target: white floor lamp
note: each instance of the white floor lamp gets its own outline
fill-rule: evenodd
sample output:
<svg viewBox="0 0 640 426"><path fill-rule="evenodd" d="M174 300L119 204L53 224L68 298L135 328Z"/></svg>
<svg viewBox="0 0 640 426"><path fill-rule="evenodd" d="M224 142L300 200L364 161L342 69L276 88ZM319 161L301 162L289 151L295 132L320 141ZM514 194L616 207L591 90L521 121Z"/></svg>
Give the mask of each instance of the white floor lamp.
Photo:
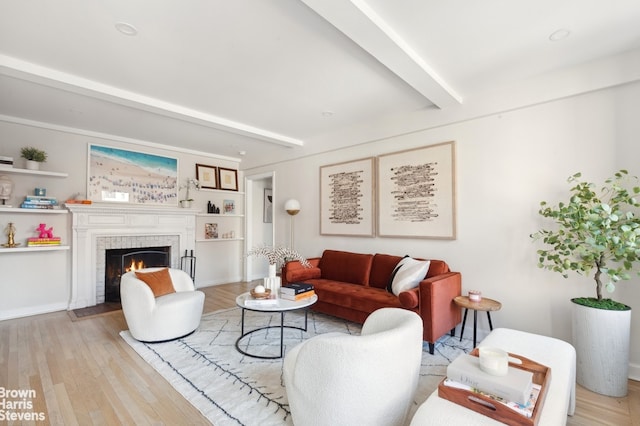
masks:
<svg viewBox="0 0 640 426"><path fill-rule="evenodd" d="M290 215L290 246L291 250L294 250L294 216L300 212L300 204L297 200L293 199L288 199L285 204L285 208L286 212Z"/></svg>

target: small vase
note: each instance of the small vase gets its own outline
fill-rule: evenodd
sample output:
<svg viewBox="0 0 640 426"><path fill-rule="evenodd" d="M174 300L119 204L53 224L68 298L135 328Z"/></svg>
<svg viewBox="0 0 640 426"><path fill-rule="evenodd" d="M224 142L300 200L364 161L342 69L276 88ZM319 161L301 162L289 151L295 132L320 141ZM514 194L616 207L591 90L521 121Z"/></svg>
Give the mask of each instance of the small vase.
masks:
<svg viewBox="0 0 640 426"><path fill-rule="evenodd" d="M269 264L268 275L269 278L273 278L276 277L276 264Z"/></svg>
<svg viewBox="0 0 640 426"><path fill-rule="evenodd" d="M181 200L180 203L182 208L190 208L191 206L191 201L189 200Z"/></svg>
<svg viewBox="0 0 640 426"><path fill-rule="evenodd" d="M32 160L25 160L25 168L28 170L39 170L40 166L40 162L39 162Z"/></svg>

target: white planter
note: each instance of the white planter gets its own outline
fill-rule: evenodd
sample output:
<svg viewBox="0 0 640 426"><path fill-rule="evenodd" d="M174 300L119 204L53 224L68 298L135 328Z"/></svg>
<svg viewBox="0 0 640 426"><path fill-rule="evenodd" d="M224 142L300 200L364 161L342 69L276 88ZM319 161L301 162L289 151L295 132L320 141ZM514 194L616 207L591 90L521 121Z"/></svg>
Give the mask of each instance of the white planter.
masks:
<svg viewBox="0 0 640 426"><path fill-rule="evenodd" d="M25 160L25 168L29 170L39 170L40 166L40 162L35 161L31 160Z"/></svg>
<svg viewBox="0 0 640 426"><path fill-rule="evenodd" d="M180 203L181 207L184 208L191 208L192 201L188 200L181 200Z"/></svg>
<svg viewBox="0 0 640 426"><path fill-rule="evenodd" d="M573 344L576 350L577 364L576 379L579 384L594 392L613 397L622 397L627 395L629 361L631 310L621 311L604 310L583 306L572 302L572 326Z"/></svg>

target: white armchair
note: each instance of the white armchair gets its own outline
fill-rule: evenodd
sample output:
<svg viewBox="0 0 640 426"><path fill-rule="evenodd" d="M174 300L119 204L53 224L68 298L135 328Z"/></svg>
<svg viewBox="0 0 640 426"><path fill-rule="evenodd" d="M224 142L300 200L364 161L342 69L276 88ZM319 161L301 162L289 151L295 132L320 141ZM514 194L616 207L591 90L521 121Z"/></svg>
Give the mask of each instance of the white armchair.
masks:
<svg viewBox="0 0 640 426"><path fill-rule="evenodd" d="M366 320L359 336L336 333L329 333L314 337L292 348L286 355L283 368L284 380L293 422L296 426L319 425L377 425L386 426L403 425L417 387L422 354L422 337L423 327L421 317L414 312L398 308L383 308L373 312Z"/></svg>
<svg viewBox="0 0 640 426"><path fill-rule="evenodd" d="M199 326L203 310L204 298L204 293L196 290L193 282L188 274L178 269L168 269L175 292L161 296L156 298L150 287L143 281L137 278L134 271L128 272L121 277L120 289L122 309L131 334L135 339L146 342L157 342L175 339L190 334ZM137 272L154 272L163 268L148 268Z"/></svg>

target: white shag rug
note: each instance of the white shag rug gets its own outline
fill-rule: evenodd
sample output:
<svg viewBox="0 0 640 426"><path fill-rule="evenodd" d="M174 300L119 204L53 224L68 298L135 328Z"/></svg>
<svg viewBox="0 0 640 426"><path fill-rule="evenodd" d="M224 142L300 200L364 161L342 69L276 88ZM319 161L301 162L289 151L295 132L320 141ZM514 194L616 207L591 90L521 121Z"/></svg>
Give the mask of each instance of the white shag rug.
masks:
<svg viewBox="0 0 640 426"><path fill-rule="evenodd" d="M131 347L211 422L217 426L234 425L292 425L291 418L282 376L282 359L266 360L242 355L235 346L241 327L241 308L232 308L203 315L200 327L192 335L170 342L149 344L139 342L132 338L128 330L119 333ZM412 417L418 406L436 389L439 382L445 375L447 365L459 355L472 349L471 340L446 335L437 342L434 356L428 353L428 344L424 345L419 385L408 419ZM285 328L284 341L285 351L308 338L328 332L360 333L361 325L322 314L309 311L307 332ZM278 355L280 350L280 328L273 328L251 334L241 341L243 350L253 354ZM245 311L245 331L267 326L280 326L280 315ZM285 325L304 327L304 314L300 312L287 312L285 316Z"/></svg>

